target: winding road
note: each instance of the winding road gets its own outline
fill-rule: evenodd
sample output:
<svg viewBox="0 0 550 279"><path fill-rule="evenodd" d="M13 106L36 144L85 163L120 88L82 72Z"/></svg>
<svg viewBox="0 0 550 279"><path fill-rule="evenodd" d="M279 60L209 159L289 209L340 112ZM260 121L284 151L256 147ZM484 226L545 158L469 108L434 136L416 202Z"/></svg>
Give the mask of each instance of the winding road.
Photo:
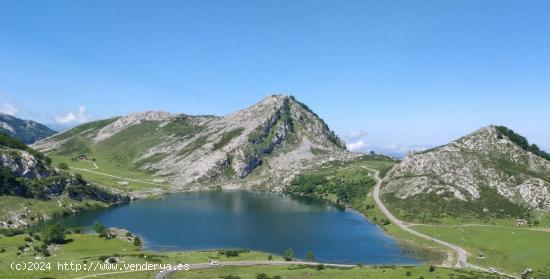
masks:
<svg viewBox="0 0 550 279"><path fill-rule="evenodd" d="M481 267L468 263L467 258L468 253L462 248L445 241L440 240L411 229L408 224L398 219L387 209L383 203L380 198L380 189L382 182L381 178L379 176L379 171L377 170L365 167L368 170L374 172L374 177L376 181L376 184L373 191L373 198L376 204L385 216L389 219L391 223L404 230L414 235L434 242L444 246L456 252L456 254L459 256L455 265L456 268L469 268L483 271L490 272L488 269ZM519 277L508 274L500 272L495 272L498 274L509 277L513 278L517 278Z"/></svg>
<svg viewBox="0 0 550 279"><path fill-rule="evenodd" d="M457 246L452 244L429 236L416 231L410 228L407 224L400 220L395 217L385 206L380 199L380 189L382 181L379 176L379 171L372 169L367 169L374 172L374 177L376 181L376 184L373 191L373 198L376 204L382 212L393 224L406 231L412 234L417 236L437 243L447 247L451 249L457 253L458 257L455 267L470 267L467 261L467 252L463 249Z"/></svg>

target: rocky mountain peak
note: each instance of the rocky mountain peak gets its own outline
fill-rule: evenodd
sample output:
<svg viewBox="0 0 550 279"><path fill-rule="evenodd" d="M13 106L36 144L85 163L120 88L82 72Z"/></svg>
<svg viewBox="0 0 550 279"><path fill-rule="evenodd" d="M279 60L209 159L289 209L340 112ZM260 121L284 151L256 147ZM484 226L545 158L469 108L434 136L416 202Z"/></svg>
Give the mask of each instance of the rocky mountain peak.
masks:
<svg viewBox="0 0 550 279"><path fill-rule="evenodd" d="M249 107L224 116L194 116L181 114L175 115L163 112L149 112L137 113L107 121L103 120L81 125L60 135L35 145L38 149L74 156L80 156L72 150L103 153L99 157L113 160L122 165L132 165L137 169L165 177L177 187L191 187L188 185L219 183L237 183L245 187L247 183L260 184L267 188L273 187L264 182L282 187L284 182L291 178L302 170L337 158L351 156L345 149L344 143L327 125L322 119L304 104L289 95L271 95Z"/></svg>
<svg viewBox="0 0 550 279"><path fill-rule="evenodd" d="M446 199L452 198L467 201L480 199L484 192L492 190L511 201L528 207L550 209L550 161L544 158L545 152L541 151L534 145L528 144L527 140L506 127L490 125L443 146L425 151L411 154L389 172L385 179L382 192L403 199L426 194L434 193Z"/></svg>

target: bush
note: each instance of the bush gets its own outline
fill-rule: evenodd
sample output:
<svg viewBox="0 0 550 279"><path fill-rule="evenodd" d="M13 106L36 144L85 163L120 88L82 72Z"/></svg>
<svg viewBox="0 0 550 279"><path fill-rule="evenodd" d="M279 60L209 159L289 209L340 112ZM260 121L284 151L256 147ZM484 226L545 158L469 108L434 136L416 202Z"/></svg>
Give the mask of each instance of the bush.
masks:
<svg viewBox="0 0 550 279"><path fill-rule="evenodd" d="M292 248L289 248L285 250L283 258L286 260L284 261L292 261L294 257L294 252Z"/></svg>
<svg viewBox="0 0 550 279"><path fill-rule="evenodd" d="M69 168L70 167L66 164L68 163L62 162L58 164L58 167L63 170L68 170Z"/></svg>
<svg viewBox="0 0 550 279"><path fill-rule="evenodd" d="M324 270L325 268L326 267L322 264L316 265L316 270L321 271L319 270Z"/></svg>
<svg viewBox="0 0 550 279"><path fill-rule="evenodd" d="M409 277L412 276L411 272L409 271L408 270L405 274L405 276Z"/></svg>
<svg viewBox="0 0 550 279"><path fill-rule="evenodd" d="M49 225L44 228L42 233L43 237L43 242L46 244L61 244L65 242L65 228L63 225L59 224L52 224L54 225Z"/></svg>
<svg viewBox="0 0 550 279"><path fill-rule="evenodd" d="M273 258L273 256L272 255L268 255L268 259L270 262Z"/></svg>
<svg viewBox="0 0 550 279"><path fill-rule="evenodd" d="M232 249L230 250L219 250L218 253L220 255L224 255L227 257L237 257L242 253L246 253L250 251L246 249Z"/></svg>
<svg viewBox="0 0 550 279"><path fill-rule="evenodd" d="M430 266L429 268L429 272L434 272L435 271L435 267L434 266Z"/></svg>
<svg viewBox="0 0 550 279"><path fill-rule="evenodd" d="M306 259L310 261L316 260L315 259L315 257L312 251L307 251L306 255Z"/></svg>
<svg viewBox="0 0 550 279"><path fill-rule="evenodd" d="M135 246L141 246L142 244L142 243L141 239L137 236L135 237L133 242Z"/></svg>
<svg viewBox="0 0 550 279"><path fill-rule="evenodd" d="M95 232L101 237L106 237L107 235L107 228L102 224L98 222L95 222L93 227Z"/></svg>

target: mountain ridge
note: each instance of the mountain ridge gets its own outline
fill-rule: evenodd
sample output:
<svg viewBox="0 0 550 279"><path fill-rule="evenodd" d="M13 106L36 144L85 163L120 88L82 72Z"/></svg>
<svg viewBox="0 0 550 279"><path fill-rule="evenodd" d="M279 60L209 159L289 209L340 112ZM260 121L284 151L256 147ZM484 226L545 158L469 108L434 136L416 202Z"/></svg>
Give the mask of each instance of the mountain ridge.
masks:
<svg viewBox="0 0 550 279"><path fill-rule="evenodd" d="M244 187L260 187L279 190L303 169L321 164L329 160L343 159L355 156L346 150L345 144L328 126L322 119L304 104L287 95L271 95L253 105L238 111L222 116L175 114L157 111L140 112L84 124L39 142L32 146L40 150L73 158L82 155L97 158L100 167L106 160L120 165L129 164L135 169L153 174L166 180L180 188L199 187L216 183L221 186L238 184Z"/></svg>
<svg viewBox="0 0 550 279"><path fill-rule="evenodd" d="M29 120L24 120L8 114L0 113L0 131L12 137L16 138L20 140L26 144L30 144L55 134L56 132L45 125Z"/></svg>

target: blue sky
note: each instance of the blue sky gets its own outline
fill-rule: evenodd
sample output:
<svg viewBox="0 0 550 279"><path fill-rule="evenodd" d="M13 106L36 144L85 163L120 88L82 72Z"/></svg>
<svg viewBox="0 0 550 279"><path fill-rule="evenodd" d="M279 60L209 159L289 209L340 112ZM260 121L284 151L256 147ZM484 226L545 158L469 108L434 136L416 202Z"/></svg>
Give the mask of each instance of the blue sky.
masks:
<svg viewBox="0 0 550 279"><path fill-rule="evenodd" d="M120 1L2 1L0 12L0 110L42 122L66 125L144 110L162 110L192 114L225 114L248 106L273 93L292 94L315 110L341 136L356 149L401 153L407 150L439 145L491 123L507 125L546 149L550 149L550 1L544 1L280 1Z"/></svg>

